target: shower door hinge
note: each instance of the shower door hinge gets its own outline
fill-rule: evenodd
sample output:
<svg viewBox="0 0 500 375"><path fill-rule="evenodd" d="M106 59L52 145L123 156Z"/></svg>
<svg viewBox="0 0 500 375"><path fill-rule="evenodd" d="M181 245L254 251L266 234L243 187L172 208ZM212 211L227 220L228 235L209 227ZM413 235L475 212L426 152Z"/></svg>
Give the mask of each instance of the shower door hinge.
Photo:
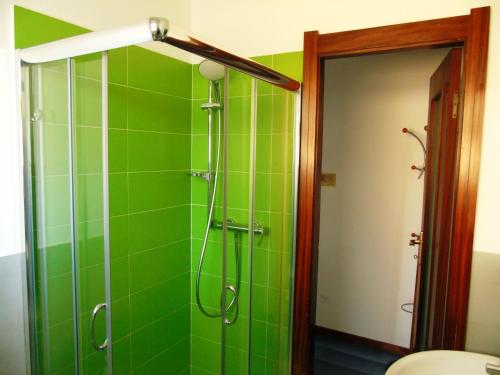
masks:
<svg viewBox="0 0 500 375"><path fill-rule="evenodd" d="M458 91L456 91L453 93L452 110L452 118L455 119L457 118L458 114L458 109L460 101L460 99Z"/></svg>

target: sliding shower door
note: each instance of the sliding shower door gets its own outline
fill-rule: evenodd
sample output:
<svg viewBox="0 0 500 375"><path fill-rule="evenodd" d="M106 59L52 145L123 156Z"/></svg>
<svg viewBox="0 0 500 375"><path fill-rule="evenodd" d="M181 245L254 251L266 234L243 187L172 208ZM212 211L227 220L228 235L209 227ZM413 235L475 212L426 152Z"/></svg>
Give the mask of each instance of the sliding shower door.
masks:
<svg viewBox="0 0 500 375"><path fill-rule="evenodd" d="M108 221L106 110L106 82L105 55L97 54L30 66L23 69L23 89L25 134L27 149L25 153L31 190L30 215L31 235L28 239L31 277L30 283L33 318L32 325L34 364L36 374L100 374L111 373L111 352L110 329L109 250Z"/></svg>
<svg viewBox="0 0 500 375"><path fill-rule="evenodd" d="M222 374L253 374L286 375L290 373L291 328L294 226L296 132L298 128L298 94L289 92L232 70L226 76L224 95L225 99L224 157L221 196L221 217L228 222L222 233L222 280L225 290L223 305L230 306L235 289L237 297L237 308L228 309L222 320Z"/></svg>
<svg viewBox="0 0 500 375"><path fill-rule="evenodd" d="M252 374L286 375L291 373L291 350L294 253L295 219L296 164L298 128L298 105L299 95L259 81L256 91L255 141L255 176L253 213L256 221L262 223L265 229L264 236L254 234L253 249L254 259L252 263L252 317L250 329L251 335L251 364Z"/></svg>

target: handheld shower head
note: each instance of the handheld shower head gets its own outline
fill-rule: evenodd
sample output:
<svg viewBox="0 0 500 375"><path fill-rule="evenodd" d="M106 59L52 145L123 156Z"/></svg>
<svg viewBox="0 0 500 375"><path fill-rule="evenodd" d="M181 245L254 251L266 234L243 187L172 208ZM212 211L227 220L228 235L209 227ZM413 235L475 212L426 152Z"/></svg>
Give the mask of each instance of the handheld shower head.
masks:
<svg viewBox="0 0 500 375"><path fill-rule="evenodd" d="M223 78L225 69L223 65L210 60L205 59L200 63L199 67L199 71L202 76L207 79L211 81L215 81L219 80Z"/></svg>

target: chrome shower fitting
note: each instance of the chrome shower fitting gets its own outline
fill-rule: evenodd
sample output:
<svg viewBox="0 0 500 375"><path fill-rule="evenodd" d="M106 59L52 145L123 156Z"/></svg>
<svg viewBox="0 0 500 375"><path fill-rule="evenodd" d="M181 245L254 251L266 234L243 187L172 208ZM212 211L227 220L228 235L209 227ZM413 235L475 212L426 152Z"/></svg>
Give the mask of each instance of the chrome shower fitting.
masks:
<svg viewBox="0 0 500 375"><path fill-rule="evenodd" d="M208 103L202 105L202 109L208 111L208 168L207 172L192 172L191 175L204 178L208 184L208 214L204 237L196 275L196 303L201 312L206 316L212 318L223 317L227 313L235 306L235 315L233 319L229 319L225 317L224 323L230 325L234 323L238 316L238 303L240 280L240 258L239 234L235 236L236 281L236 285L225 285L221 291L221 301L223 300L224 294L227 290L233 295L228 305L224 306L221 305L220 311L212 313L206 310L201 301L200 291L201 277L202 270L207 248L208 239L213 220L215 201L217 191L221 149L221 145L222 121L221 116L222 108L220 104L221 97L219 87L217 80L222 78L224 74L224 68L218 64L206 60L200 64L200 73L206 78L210 80L209 87ZM217 112L217 140L216 159L214 173L212 166L212 129L213 115L214 111Z"/></svg>

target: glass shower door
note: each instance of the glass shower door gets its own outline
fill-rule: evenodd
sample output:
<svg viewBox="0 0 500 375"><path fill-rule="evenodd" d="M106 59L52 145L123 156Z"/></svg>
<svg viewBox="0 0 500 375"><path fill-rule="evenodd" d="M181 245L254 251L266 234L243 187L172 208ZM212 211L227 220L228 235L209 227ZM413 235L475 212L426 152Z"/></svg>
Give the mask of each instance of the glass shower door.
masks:
<svg viewBox="0 0 500 375"><path fill-rule="evenodd" d="M289 92L231 70L225 81L225 114L228 118L225 124L224 161L222 199L222 217L228 220L227 229L223 231L223 285L236 287L238 298L238 309L227 311L222 323L222 374L251 374L286 375L290 373L292 291L294 236L294 210L296 175L295 168L298 94ZM226 305L231 301L232 293L225 293Z"/></svg>
<svg viewBox="0 0 500 375"><path fill-rule="evenodd" d="M29 240L31 261L33 318L35 368L38 374L100 374L111 373L111 344L105 340L110 336L109 322L109 265L107 184L106 117L102 110L106 97L103 63L106 58L98 54L24 67L23 83L25 111L25 131L31 147L28 153L31 182L31 218L32 236Z"/></svg>

